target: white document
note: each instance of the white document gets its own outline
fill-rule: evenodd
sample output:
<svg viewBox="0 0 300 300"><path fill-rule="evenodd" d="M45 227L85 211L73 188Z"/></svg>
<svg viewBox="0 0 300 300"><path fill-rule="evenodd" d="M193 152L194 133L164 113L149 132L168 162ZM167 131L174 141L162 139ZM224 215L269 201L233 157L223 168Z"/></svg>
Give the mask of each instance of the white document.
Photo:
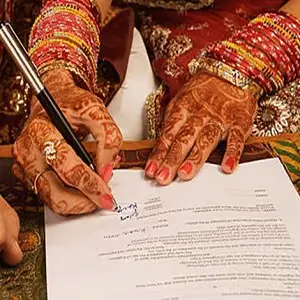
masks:
<svg viewBox="0 0 300 300"><path fill-rule="evenodd" d="M62 218L46 209L46 255L48 300L92 300L96 299L107 300L221 300L300 299L300 205L299 196L296 192L283 167L278 159L269 159L261 161L242 164L233 175L224 175L216 165L206 164L194 180L187 182L176 182L166 187L158 187L151 181L145 180L143 171L121 170L115 172L112 183L113 194L123 209L120 213L107 213L99 212L83 217Z"/></svg>

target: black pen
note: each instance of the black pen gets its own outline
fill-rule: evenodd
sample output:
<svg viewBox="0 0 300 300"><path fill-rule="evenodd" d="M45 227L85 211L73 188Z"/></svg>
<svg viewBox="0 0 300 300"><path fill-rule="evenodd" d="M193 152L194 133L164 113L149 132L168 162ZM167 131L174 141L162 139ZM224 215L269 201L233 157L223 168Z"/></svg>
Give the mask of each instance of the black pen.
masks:
<svg viewBox="0 0 300 300"><path fill-rule="evenodd" d="M73 149L78 156L94 171L96 170L91 157L85 148L77 138L71 126L45 86L43 84L40 78L37 70L30 57L9 23L1 23L0 28L0 38L12 58L30 86L39 101L45 110L54 126L56 127L66 141Z"/></svg>

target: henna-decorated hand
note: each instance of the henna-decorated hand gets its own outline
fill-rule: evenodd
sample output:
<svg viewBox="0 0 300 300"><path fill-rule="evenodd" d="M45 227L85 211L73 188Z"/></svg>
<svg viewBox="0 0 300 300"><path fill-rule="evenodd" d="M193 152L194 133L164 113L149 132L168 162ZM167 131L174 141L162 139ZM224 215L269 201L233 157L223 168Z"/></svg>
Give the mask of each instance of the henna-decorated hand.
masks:
<svg viewBox="0 0 300 300"><path fill-rule="evenodd" d="M232 173L239 161L243 150L245 141L250 134L257 108L257 101L248 93L216 77L206 74L199 74L186 84L183 88L169 104L167 108L161 135L147 163L145 172L148 177L156 179L158 183L165 185L170 184L177 174L182 180L189 180L194 177L208 158L211 153L222 139L227 139L227 148L222 163L222 170L226 173Z"/></svg>
<svg viewBox="0 0 300 300"><path fill-rule="evenodd" d="M4 200L0 194L0 260L9 265L16 265L20 263L23 258L23 254L19 246L18 242L18 238L20 227L19 219L17 214L5 200Z"/></svg>
<svg viewBox="0 0 300 300"><path fill-rule="evenodd" d="M15 161L13 168L14 173L28 188L32 188L37 175L43 172L36 181L36 186L41 199L55 212L62 215L75 214L81 214L93 211L98 208L113 209L113 202L111 192L108 183L111 178L113 169L122 141L122 136L119 129L110 116L101 100L93 94L76 86L70 73L63 70L49 72L44 78L45 84L77 134L82 136L91 133L97 143L97 152L96 161L97 173L93 172L85 163L81 161L70 146L64 141L57 129L53 126L45 112L34 97L30 117L21 134L14 144L13 153ZM48 168L44 154L45 144L48 140L54 143L56 152L56 158L50 162L51 171L42 172Z"/></svg>

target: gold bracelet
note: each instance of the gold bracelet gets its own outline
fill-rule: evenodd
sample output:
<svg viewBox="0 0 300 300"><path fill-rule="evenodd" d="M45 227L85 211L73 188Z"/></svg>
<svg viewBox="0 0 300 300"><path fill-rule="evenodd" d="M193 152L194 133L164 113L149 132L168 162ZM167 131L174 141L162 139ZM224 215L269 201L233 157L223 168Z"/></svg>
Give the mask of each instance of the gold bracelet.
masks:
<svg viewBox="0 0 300 300"><path fill-rule="evenodd" d="M221 78L234 85L250 93L255 99L259 99L263 94L264 91L262 87L250 78L246 77L246 76L236 69L222 62L212 58L206 57L201 57L193 60L189 63L188 67L191 74L195 74L200 71L205 71L211 74Z"/></svg>

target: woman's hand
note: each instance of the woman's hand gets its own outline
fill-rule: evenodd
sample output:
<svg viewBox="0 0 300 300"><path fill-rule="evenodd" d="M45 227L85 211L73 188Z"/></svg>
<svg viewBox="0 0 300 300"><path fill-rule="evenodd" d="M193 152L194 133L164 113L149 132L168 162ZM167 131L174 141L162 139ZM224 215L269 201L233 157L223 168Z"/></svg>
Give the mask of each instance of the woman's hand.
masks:
<svg viewBox="0 0 300 300"><path fill-rule="evenodd" d="M65 215L72 214L80 214L93 211L98 208L113 209L113 201L110 189L107 184L111 178L113 169L122 141L122 136L119 129L110 116L101 100L93 94L76 86L70 73L63 70L49 72L44 79L45 84L65 115L75 131L82 136L91 133L97 143L97 154L96 161L97 173L93 172L75 153L71 147L63 140L61 135L53 125L37 100L33 99L30 117L25 127L14 145L14 156L15 162L13 168L14 174L29 188L33 187L35 180L38 193L43 201L56 213ZM53 159L47 163L45 157L45 150L48 142L48 152L54 150ZM45 171L51 166L51 170Z"/></svg>
<svg viewBox="0 0 300 300"><path fill-rule="evenodd" d="M1 261L9 265L16 265L20 263L23 258L23 254L19 246L18 242L18 238L20 227L19 219L17 214L4 199L0 196L0 257Z"/></svg>
<svg viewBox="0 0 300 300"><path fill-rule="evenodd" d="M171 183L177 175L184 180L189 180L194 177L208 158L211 153L222 139L227 139L227 148L222 163L222 168L225 173L232 173L239 161L243 150L245 141L250 134L257 109L257 101L248 93L216 77L206 74L199 74L186 84L178 94L169 104L166 111L162 133L146 165L146 175L151 178L155 178L160 184L165 185Z"/></svg>

